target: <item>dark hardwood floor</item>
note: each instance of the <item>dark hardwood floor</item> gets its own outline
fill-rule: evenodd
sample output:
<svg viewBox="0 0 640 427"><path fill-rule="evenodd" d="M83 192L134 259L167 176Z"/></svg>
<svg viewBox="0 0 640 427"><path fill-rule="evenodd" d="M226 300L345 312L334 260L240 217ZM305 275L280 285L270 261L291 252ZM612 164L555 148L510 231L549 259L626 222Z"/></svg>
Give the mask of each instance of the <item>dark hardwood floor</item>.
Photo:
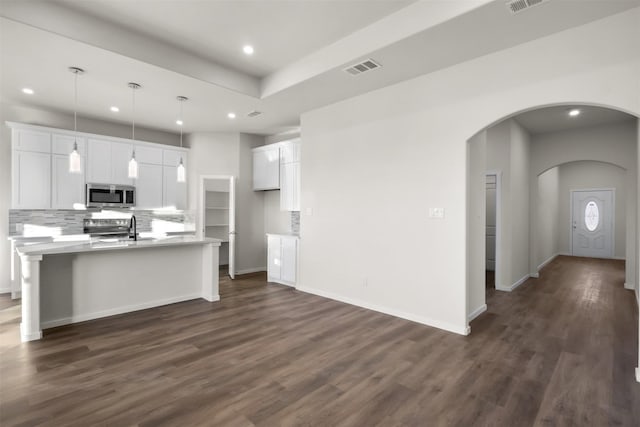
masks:
<svg viewBox="0 0 640 427"><path fill-rule="evenodd" d="M560 257L546 267L538 280L530 280L510 294L488 289L488 311L472 322L472 335L465 337L296 291L284 286L266 283L263 273L221 283L222 302L212 304L199 300L47 330L43 340L21 345L18 338L19 305L0 302L0 426L131 426L465 426L579 426L640 426L640 385L633 380L638 348L638 314L633 292L623 289L624 262Z"/></svg>

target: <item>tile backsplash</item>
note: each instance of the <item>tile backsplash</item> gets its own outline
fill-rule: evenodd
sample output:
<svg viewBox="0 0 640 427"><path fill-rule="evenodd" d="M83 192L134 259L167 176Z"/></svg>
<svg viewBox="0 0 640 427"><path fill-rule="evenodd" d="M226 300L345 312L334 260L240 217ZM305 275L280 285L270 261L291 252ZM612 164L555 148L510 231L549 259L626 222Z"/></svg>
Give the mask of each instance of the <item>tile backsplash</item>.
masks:
<svg viewBox="0 0 640 427"><path fill-rule="evenodd" d="M299 235L300 231L300 212L298 211L292 211L291 214L291 233Z"/></svg>
<svg viewBox="0 0 640 427"><path fill-rule="evenodd" d="M129 218L133 213L136 217L138 230L142 232L156 231L163 232L195 231L195 214L191 211L132 210L118 210L114 209L108 210L93 209L83 210L22 210L10 209L9 214L9 236L48 236L78 234L83 234L83 219L92 217L115 218Z"/></svg>

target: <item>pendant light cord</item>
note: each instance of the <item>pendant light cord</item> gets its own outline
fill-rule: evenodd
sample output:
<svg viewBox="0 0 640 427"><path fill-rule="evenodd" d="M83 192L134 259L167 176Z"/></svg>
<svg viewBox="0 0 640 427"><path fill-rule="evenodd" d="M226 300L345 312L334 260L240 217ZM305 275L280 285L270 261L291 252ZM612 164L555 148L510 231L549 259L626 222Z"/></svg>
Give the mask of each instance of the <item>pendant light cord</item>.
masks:
<svg viewBox="0 0 640 427"><path fill-rule="evenodd" d="M184 101L182 99L180 102L180 120L183 124L183 105ZM182 149L183 143L183 125L184 124L180 125L180 146Z"/></svg>
<svg viewBox="0 0 640 427"><path fill-rule="evenodd" d="M75 72L74 75L74 132L78 133L77 132L77 96L78 98L77 91L77 82L78 72ZM75 139L78 136L74 136Z"/></svg>
<svg viewBox="0 0 640 427"><path fill-rule="evenodd" d="M132 140L135 140L135 90L136 90L135 86L132 86Z"/></svg>

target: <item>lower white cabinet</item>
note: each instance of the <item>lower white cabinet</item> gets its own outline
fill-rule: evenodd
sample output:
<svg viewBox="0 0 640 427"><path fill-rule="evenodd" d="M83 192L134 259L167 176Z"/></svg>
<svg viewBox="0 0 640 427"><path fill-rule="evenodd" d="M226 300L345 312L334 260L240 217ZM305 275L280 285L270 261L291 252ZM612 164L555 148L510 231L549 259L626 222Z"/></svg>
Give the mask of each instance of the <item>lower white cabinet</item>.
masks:
<svg viewBox="0 0 640 427"><path fill-rule="evenodd" d="M268 243L267 248L268 253L267 280L269 281L291 286L295 286L297 278L298 237L290 235L267 234Z"/></svg>
<svg viewBox="0 0 640 427"><path fill-rule="evenodd" d="M85 203L85 157L81 158L81 173L73 173L69 172L69 155L53 154L51 158L52 171L51 175L52 179L51 188L51 209L74 209L84 207Z"/></svg>

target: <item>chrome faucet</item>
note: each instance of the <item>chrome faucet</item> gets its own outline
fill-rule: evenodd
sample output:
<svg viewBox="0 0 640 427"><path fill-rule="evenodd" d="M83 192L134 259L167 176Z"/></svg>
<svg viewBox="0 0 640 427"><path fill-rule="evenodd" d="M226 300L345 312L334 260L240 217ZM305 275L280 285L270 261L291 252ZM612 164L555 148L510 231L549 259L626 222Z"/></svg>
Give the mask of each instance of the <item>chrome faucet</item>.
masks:
<svg viewBox="0 0 640 427"><path fill-rule="evenodd" d="M130 240L132 237L136 242L137 240L137 221L135 215L132 215L130 219L129 228L129 236ZM132 231L133 229L133 233L132 235Z"/></svg>

